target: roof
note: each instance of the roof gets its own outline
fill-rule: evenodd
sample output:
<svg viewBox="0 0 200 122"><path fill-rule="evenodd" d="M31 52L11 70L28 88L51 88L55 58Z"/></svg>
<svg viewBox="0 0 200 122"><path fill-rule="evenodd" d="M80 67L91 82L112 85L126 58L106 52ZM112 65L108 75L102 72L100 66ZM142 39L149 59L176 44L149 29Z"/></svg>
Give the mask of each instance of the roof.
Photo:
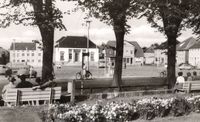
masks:
<svg viewBox="0 0 200 122"><path fill-rule="evenodd" d="M134 45L136 50L135 55L135 57L144 57L144 53L142 48L140 46L136 41L127 41L131 44Z"/></svg>
<svg viewBox="0 0 200 122"><path fill-rule="evenodd" d="M155 48L156 49L167 49L168 47L168 41L166 41L160 44L160 45ZM181 43L177 40L176 43L177 44Z"/></svg>
<svg viewBox="0 0 200 122"><path fill-rule="evenodd" d="M198 40L197 39L197 43L190 47L190 49L196 49L200 48L200 41Z"/></svg>
<svg viewBox="0 0 200 122"><path fill-rule="evenodd" d="M142 49L139 44L135 41L125 41L127 42L134 46L136 50L135 53L135 57L144 57L144 54ZM113 47L115 48L116 46L116 41L108 41L107 44L108 46Z"/></svg>
<svg viewBox="0 0 200 122"><path fill-rule="evenodd" d="M190 49L190 47L191 47L197 43L197 39L196 39L192 37L189 38L178 44L176 48L178 52L179 51L185 51Z"/></svg>
<svg viewBox="0 0 200 122"><path fill-rule="evenodd" d="M61 37L57 42L56 40L57 44L56 43L55 47L70 48L87 48L87 37L83 36L68 36L64 37L65 36ZM90 39L89 42L89 48L96 48L97 46L98 45L94 44Z"/></svg>
<svg viewBox="0 0 200 122"><path fill-rule="evenodd" d="M150 47L144 52L147 53L154 53L154 48Z"/></svg>
<svg viewBox="0 0 200 122"><path fill-rule="evenodd" d="M36 44L31 42L13 42L11 45L10 50L36 50Z"/></svg>

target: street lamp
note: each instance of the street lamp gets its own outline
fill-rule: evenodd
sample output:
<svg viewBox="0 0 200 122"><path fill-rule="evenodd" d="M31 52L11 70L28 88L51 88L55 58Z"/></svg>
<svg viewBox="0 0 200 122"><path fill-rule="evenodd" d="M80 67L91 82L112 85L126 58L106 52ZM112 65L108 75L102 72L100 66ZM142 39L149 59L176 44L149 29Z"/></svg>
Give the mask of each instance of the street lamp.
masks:
<svg viewBox="0 0 200 122"><path fill-rule="evenodd" d="M87 20L86 23L88 27L87 30L88 28L87 33L87 46L88 60L88 64L87 68L88 68L87 70L89 71L89 38L90 38L89 35L90 33L89 32L91 20Z"/></svg>

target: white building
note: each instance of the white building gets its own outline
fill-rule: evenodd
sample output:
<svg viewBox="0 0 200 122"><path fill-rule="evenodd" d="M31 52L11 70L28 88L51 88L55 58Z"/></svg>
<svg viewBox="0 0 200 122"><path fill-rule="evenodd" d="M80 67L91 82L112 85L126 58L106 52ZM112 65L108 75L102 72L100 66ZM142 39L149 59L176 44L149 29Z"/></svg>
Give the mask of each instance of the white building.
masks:
<svg viewBox="0 0 200 122"><path fill-rule="evenodd" d="M55 48L54 52L55 56L54 59L56 64L67 65L65 66L75 65L79 66L82 65L82 61L83 53L87 53L88 50L89 52L89 65L93 65L97 66L98 65L99 57L99 50L95 44L90 40L86 39L88 38L84 36L65 36L67 37L63 37L58 40L56 45ZM85 56L84 61L88 62L88 58L86 57ZM89 48L86 47L89 46ZM90 43L87 43L88 42Z"/></svg>
<svg viewBox="0 0 200 122"><path fill-rule="evenodd" d="M137 42L133 41L124 41L123 59L123 63L125 63L127 65L132 65L143 64L143 58L144 56L142 48L141 48ZM115 57L116 53L115 52L116 45L116 41L109 41L107 42L107 46L112 47L113 48L110 48L106 51L108 56L112 58Z"/></svg>
<svg viewBox="0 0 200 122"><path fill-rule="evenodd" d="M182 63L188 63L189 59L189 51L190 47L191 47L197 43L197 39L196 39L192 37L191 37L187 39L177 45L176 49L177 51L176 50L176 55L177 65L181 64Z"/></svg>
<svg viewBox="0 0 200 122"><path fill-rule="evenodd" d="M198 66L196 67L200 68L200 42L197 42L196 44L191 47L190 46L189 53L189 64L193 65L194 66Z"/></svg>
<svg viewBox="0 0 200 122"><path fill-rule="evenodd" d="M10 63L14 64L17 63L25 63L32 66L37 67L41 67L42 65L43 52L36 43L28 42L13 42L11 45L9 52L10 50Z"/></svg>
<svg viewBox="0 0 200 122"><path fill-rule="evenodd" d="M168 47L167 41L162 43L160 45L154 49L155 59L155 64L158 65L163 65L167 64L167 45Z"/></svg>
<svg viewBox="0 0 200 122"><path fill-rule="evenodd" d="M147 49L144 53L144 58L145 64L154 64L155 61L155 57L154 48L151 47Z"/></svg>

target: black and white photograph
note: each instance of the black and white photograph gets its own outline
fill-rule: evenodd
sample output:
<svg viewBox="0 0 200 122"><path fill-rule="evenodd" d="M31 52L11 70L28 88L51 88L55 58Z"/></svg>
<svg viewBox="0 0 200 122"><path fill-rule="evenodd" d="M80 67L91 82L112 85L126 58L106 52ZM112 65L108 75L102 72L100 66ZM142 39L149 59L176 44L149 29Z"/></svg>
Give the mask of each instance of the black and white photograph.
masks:
<svg viewBox="0 0 200 122"><path fill-rule="evenodd" d="M0 0L0 122L150 122L200 122L200 13L200 0Z"/></svg>

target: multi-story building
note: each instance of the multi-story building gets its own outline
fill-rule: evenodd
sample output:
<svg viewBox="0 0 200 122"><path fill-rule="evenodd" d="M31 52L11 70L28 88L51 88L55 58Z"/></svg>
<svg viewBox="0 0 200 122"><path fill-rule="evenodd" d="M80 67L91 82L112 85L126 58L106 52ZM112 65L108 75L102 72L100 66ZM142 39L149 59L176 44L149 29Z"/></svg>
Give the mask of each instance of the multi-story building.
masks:
<svg viewBox="0 0 200 122"><path fill-rule="evenodd" d="M42 66L43 52L36 43L28 42L13 42L10 47L10 63L14 64L17 63L25 63L32 66L36 67L40 67Z"/></svg>
<svg viewBox="0 0 200 122"><path fill-rule="evenodd" d="M197 43L197 39L196 39L192 37L191 37L187 39L177 45L176 50L176 55L177 65L181 64L182 63L188 63L189 59L189 51L190 47L191 47Z"/></svg>
<svg viewBox="0 0 200 122"><path fill-rule="evenodd" d="M200 68L200 54L199 56L200 52L200 41L198 42L194 45L191 47L190 46L189 53L189 64L193 65L194 66L198 66L196 67Z"/></svg>
<svg viewBox="0 0 200 122"><path fill-rule="evenodd" d="M55 44L55 48L54 52L55 56L54 59L56 64L67 65L65 66L74 65L80 66L81 65L83 60L85 61L83 62L88 62L88 57L82 55L86 53L89 51L89 65L93 65L97 66L98 65L99 57L99 50L96 44L95 44L90 40L87 37L83 36L65 36L67 37L63 37L58 40L56 46ZM84 59L82 58L84 57Z"/></svg>
<svg viewBox="0 0 200 122"><path fill-rule="evenodd" d="M143 51L137 42L133 41L124 41L123 59L123 63L127 65L132 65L143 64L143 58L144 56ZM107 59L111 59L108 61L112 61L112 64L116 55L116 41L108 41L106 46L110 48L106 48L106 55Z"/></svg>

